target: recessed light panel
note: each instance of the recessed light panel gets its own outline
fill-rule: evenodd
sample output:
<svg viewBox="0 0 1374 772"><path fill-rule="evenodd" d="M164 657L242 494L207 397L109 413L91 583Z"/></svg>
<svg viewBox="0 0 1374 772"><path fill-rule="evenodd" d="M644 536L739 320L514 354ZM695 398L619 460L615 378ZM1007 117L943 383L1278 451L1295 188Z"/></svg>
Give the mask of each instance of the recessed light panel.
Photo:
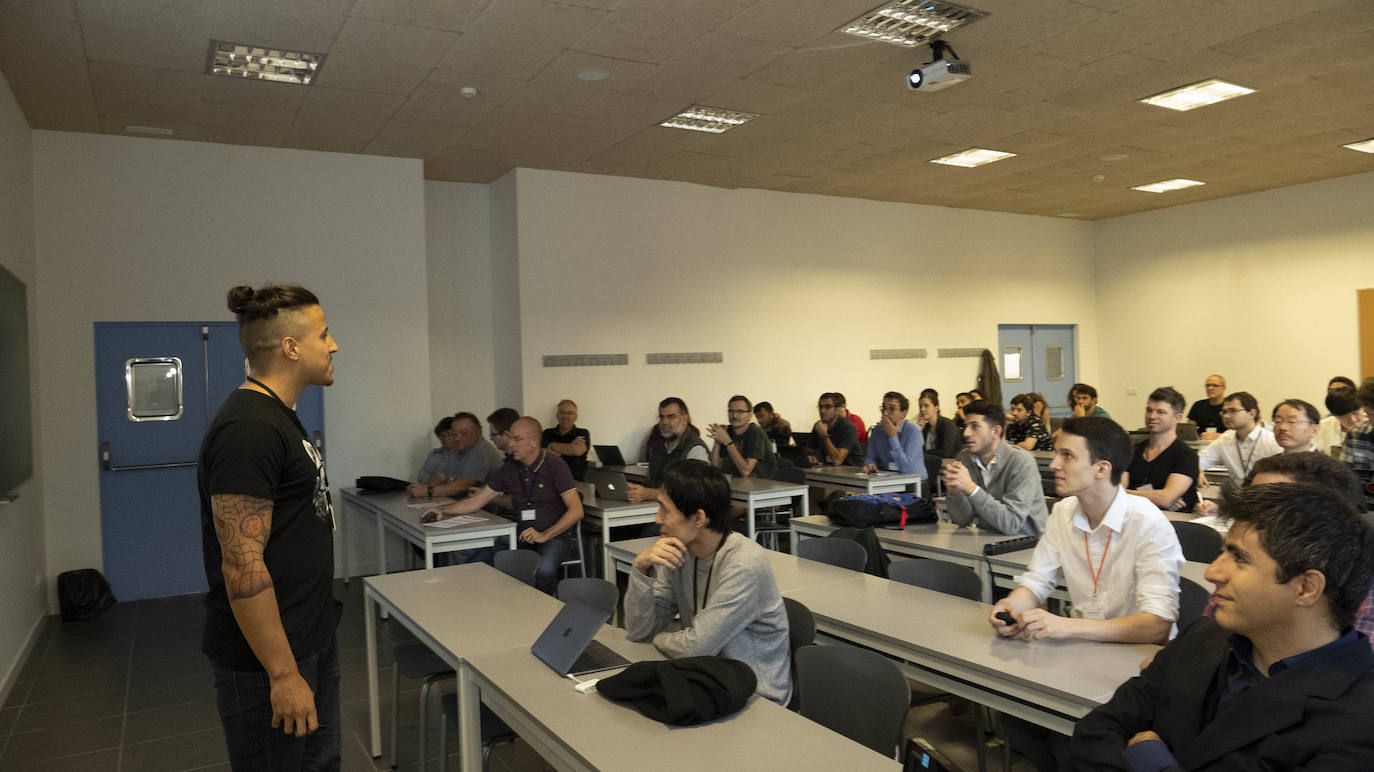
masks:
<svg viewBox="0 0 1374 772"><path fill-rule="evenodd" d="M971 148L964 151L932 160L931 163L971 168L1016 156L1017 154L982 148Z"/></svg>
<svg viewBox="0 0 1374 772"><path fill-rule="evenodd" d="M1353 150L1366 153L1374 153L1374 137L1363 141L1344 145L1342 147Z"/></svg>
<svg viewBox="0 0 1374 772"><path fill-rule="evenodd" d="M1193 180L1181 178L1177 178L1134 187L1131 189L1145 192L1160 193L1183 189L1196 186L1204 185L1205 183Z"/></svg>
<svg viewBox="0 0 1374 772"><path fill-rule="evenodd" d="M309 85L317 74L325 59L325 54L291 51L212 40L210 45L208 73L219 75Z"/></svg>
<svg viewBox="0 0 1374 772"><path fill-rule="evenodd" d="M905 47L921 45L954 29L965 26L987 15L986 12L934 0L894 0L870 11L839 27L837 31L868 39Z"/></svg>
<svg viewBox="0 0 1374 772"><path fill-rule="evenodd" d="M760 116L760 114L749 113L702 106L693 106L663 121L660 126L712 133L721 133Z"/></svg>
<svg viewBox="0 0 1374 772"><path fill-rule="evenodd" d="M1211 79L1181 87L1139 100L1140 102L1179 111L1185 111L1253 93L1253 89L1216 79Z"/></svg>

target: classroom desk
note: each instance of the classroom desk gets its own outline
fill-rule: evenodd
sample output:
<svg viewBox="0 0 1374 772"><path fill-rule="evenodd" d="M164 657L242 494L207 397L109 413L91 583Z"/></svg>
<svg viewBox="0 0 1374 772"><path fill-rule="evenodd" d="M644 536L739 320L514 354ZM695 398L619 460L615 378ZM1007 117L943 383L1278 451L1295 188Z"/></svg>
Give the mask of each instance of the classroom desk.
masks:
<svg viewBox="0 0 1374 772"><path fill-rule="evenodd" d="M777 705L754 695L743 710L721 720L693 727L671 727L642 716L633 707L617 704L596 694L578 694L569 680L558 676L535 658L526 646L472 656L463 668L472 674L470 689L555 768L578 770L699 770L754 768L873 770L898 770L898 763ZM631 660L661 659L652 645L628 642L624 630L604 627L596 638ZM480 735L480 719L459 730L462 737Z"/></svg>
<svg viewBox="0 0 1374 772"><path fill-rule="evenodd" d="M944 560L969 567L978 575L984 586L984 602L990 602L992 593L987 563L982 552L983 545L1014 538L1003 534L945 523L924 523L908 526L901 530L875 528L874 532L884 551L918 558L932 558ZM819 515L803 518L791 518L792 544L805 537L824 537L837 528L826 516Z"/></svg>
<svg viewBox="0 0 1374 772"><path fill-rule="evenodd" d="M510 520L485 512L480 511L469 516L480 518L481 522L448 528L427 527L419 523L423 510L409 507L412 500L403 492L361 495L358 488L341 488L344 508L369 516L375 521L377 530L379 573L385 575L387 571L385 552L385 535L388 530L399 535L404 540L422 549L425 555L425 568L433 568L433 555L440 553L494 546L496 539L503 536L508 538L508 548L517 549L515 524ZM345 524L347 518L346 514L339 518L343 546L342 553L343 573L346 578L350 573Z"/></svg>
<svg viewBox="0 0 1374 772"><path fill-rule="evenodd" d="M611 528L629 525L640 525L654 522L658 507L657 500L636 503L609 500L601 501L596 497L594 486L587 483L578 483L578 487L584 498L583 505L585 518L598 524L601 532L602 571L605 576L612 576L609 550Z"/></svg>
<svg viewBox="0 0 1374 772"><path fill-rule="evenodd" d="M755 514L757 509L776 506L793 505L793 515L809 516L809 490L807 485L765 479L728 476L730 484L732 502L746 508L746 527L748 536L752 541L756 536Z"/></svg>
<svg viewBox="0 0 1374 772"><path fill-rule="evenodd" d="M768 555L775 582L780 592L852 580L855 575L851 570L797 557L786 553L770 551ZM610 556L616 570L627 574L632 570L633 560L642 551L656 541L657 537L644 538L615 542L610 545Z"/></svg>
<svg viewBox="0 0 1374 772"><path fill-rule="evenodd" d="M922 491L922 480L917 473L906 474L884 471L870 474L862 472L862 467L854 466L823 466L806 470L806 480L812 485L824 488L864 494L892 493L906 491L909 487L919 497Z"/></svg>
<svg viewBox="0 0 1374 772"><path fill-rule="evenodd" d="M485 564L471 563L462 565L364 578L364 614L368 677L370 752L374 759L382 756L376 634L376 612L379 607L412 633L457 672L465 657L485 652L532 644L562 606L558 600L535 590Z"/></svg>
<svg viewBox="0 0 1374 772"><path fill-rule="evenodd" d="M1066 641L1030 642L999 638L988 623L989 605L863 574L857 574L855 580L787 591L783 594L805 604L815 617L819 633L881 652L897 660L909 677L1067 735L1077 720L1111 697L1118 685L1139 672L1138 663L1161 647L1153 645Z"/></svg>

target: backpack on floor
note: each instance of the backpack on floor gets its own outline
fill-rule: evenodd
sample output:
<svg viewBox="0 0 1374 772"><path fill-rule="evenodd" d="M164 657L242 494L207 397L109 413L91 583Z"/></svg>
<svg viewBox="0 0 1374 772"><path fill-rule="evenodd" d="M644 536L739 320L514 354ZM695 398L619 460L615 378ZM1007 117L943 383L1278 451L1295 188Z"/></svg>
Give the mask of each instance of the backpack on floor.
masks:
<svg viewBox="0 0 1374 772"><path fill-rule="evenodd" d="M64 622L94 620L117 602L108 582L97 569L80 569L63 572L58 575L58 593L61 615Z"/></svg>

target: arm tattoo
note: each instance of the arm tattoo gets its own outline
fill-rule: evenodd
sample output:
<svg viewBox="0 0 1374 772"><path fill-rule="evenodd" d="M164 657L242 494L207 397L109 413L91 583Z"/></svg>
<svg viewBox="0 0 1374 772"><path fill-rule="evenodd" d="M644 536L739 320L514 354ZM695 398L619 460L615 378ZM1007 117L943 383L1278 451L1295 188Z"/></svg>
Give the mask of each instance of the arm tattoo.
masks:
<svg viewBox="0 0 1374 772"><path fill-rule="evenodd" d="M242 495L212 495L213 518L222 554L222 568L228 600L253 597L272 587L272 579L265 564L264 553L271 532L273 505L271 500Z"/></svg>

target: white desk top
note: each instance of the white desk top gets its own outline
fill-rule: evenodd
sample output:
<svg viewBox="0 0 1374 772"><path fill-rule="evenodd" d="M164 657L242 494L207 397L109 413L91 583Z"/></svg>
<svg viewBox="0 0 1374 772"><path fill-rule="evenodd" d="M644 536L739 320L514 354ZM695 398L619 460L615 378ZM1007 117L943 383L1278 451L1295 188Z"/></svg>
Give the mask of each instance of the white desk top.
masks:
<svg viewBox="0 0 1374 772"><path fill-rule="evenodd" d="M857 485L867 485L871 482L877 484L909 484L920 479L920 475L916 473L904 473L889 471L881 471L874 473L865 473L862 466L838 465L840 466L822 466L805 470L807 477L823 480L834 480Z"/></svg>
<svg viewBox="0 0 1374 772"><path fill-rule="evenodd" d="M1160 647L1146 644L1108 644L1093 642L1028 642L997 637L988 622L989 605L866 575L858 574L855 580L784 592L808 607L819 622L825 621L847 629L861 630L872 640L884 641L927 662L949 663L954 669L980 673L988 682L1008 691L1027 690L1058 695L1060 699L1089 708L1108 699L1122 682L1139 672L1138 663Z"/></svg>
<svg viewBox="0 0 1374 772"><path fill-rule="evenodd" d="M425 509L409 507L408 503L420 503L424 499L411 499L405 492L361 495L358 488L343 488L343 494L354 504L382 513L391 520L393 526L407 530L422 537L437 537L480 528L512 526L512 521L488 512L479 511L467 516L481 519L480 521L461 526L443 527L432 527L424 525L419 521Z"/></svg>
<svg viewBox="0 0 1374 772"><path fill-rule="evenodd" d="M532 644L563 606L557 599L536 591L482 562L364 578L365 586L398 616L409 620L459 659L476 653Z"/></svg>
<svg viewBox="0 0 1374 772"><path fill-rule="evenodd" d="M743 710L722 720L694 727L671 727L644 717L631 706L619 704L596 694L578 694L570 680L557 676L523 647L473 656L468 662L483 683L484 694L497 691L495 698L514 703L543 729L541 740L554 743L586 767L603 770L683 770L694 772L752 767L790 769L896 770L897 763L756 695ZM628 643L621 629L603 628L597 638L631 660L662 659L652 645Z"/></svg>
<svg viewBox="0 0 1374 772"><path fill-rule="evenodd" d="M1011 539L1015 537L971 527L958 526L950 523L923 523L908 526L901 530L875 528L874 532L880 543L886 545L910 545L919 546L928 551L945 553L954 556L970 556L982 558L983 545ZM831 529L836 528L825 515L813 515L801 518L792 518L791 522L820 529Z"/></svg>
<svg viewBox="0 0 1374 772"><path fill-rule="evenodd" d="M801 483L792 483L761 478L728 476L732 495L752 495L790 492L799 495L805 494L809 487Z"/></svg>

